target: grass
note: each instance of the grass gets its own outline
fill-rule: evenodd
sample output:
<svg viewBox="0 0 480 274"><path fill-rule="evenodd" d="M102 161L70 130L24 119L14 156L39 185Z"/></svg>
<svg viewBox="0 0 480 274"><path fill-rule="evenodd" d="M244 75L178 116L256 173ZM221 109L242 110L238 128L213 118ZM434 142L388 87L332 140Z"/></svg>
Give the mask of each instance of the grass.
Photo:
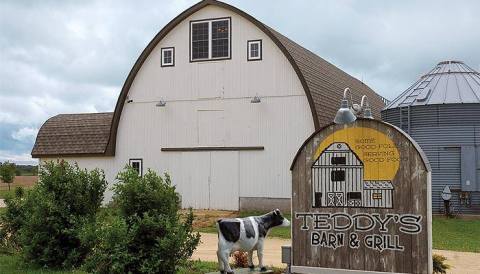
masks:
<svg viewBox="0 0 480 274"><path fill-rule="evenodd" d="M0 199L4 199L8 196L13 196L15 191L14 187L13 189L12 187L10 191L7 189L3 190L5 189L0 189Z"/></svg>
<svg viewBox="0 0 480 274"><path fill-rule="evenodd" d="M86 274L86 272L79 270L58 270L44 269L40 268L30 265L24 263L18 255L14 255L0 254L0 273L19 274L75 274ZM217 270L217 262L205 262L198 260L194 261L189 261L186 266L181 267L177 272L177 274L199 274L208 272L212 272Z"/></svg>
<svg viewBox="0 0 480 274"><path fill-rule="evenodd" d="M46 274L50 273L61 274L82 274L87 272L76 270L56 270L44 269L36 267L23 263L20 257L14 255L0 254L0 273L19 274Z"/></svg>
<svg viewBox="0 0 480 274"><path fill-rule="evenodd" d="M441 217L434 217L432 226L433 236L433 248L437 249L458 251L473 252L480 253L480 220L453 219Z"/></svg>

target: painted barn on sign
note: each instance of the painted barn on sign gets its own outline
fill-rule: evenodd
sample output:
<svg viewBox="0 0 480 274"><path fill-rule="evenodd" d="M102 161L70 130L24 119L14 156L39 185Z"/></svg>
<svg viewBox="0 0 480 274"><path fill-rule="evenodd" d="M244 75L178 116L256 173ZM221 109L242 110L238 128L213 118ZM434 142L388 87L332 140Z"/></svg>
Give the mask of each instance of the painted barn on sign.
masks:
<svg viewBox="0 0 480 274"><path fill-rule="evenodd" d="M350 87L356 100L363 94L367 94L377 119L384 104L382 98L363 83L239 9L219 1L208 0L200 2L181 13L165 26L144 49L128 75L119 96L113 113L63 114L48 119L40 129L32 153L40 162L62 158L87 169L102 168L110 184L114 183L116 174L128 163L144 175L149 168L159 173L168 172L181 195L183 207L238 210L252 208L290 208L291 176L288 167L297 147L306 137L332 120L336 112L345 87ZM111 199L111 191L106 198Z"/></svg>
<svg viewBox="0 0 480 274"><path fill-rule="evenodd" d="M320 155L311 167L313 203L315 208L324 207L366 207L391 208L393 204L392 197L392 193L394 188L391 181L386 180L380 181L372 180L364 181L364 164L346 142L336 142L327 147Z"/></svg>

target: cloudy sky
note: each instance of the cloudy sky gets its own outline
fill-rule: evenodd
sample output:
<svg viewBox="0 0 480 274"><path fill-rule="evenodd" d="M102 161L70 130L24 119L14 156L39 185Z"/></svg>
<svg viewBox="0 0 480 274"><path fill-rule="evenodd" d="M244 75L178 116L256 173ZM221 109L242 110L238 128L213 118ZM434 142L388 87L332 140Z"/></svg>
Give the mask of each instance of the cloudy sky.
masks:
<svg viewBox="0 0 480 274"><path fill-rule="evenodd" d="M123 82L139 54L159 30L174 17L197 1L183 0L141 0L129 1L107 0L96 1L50 0L1 0L0 5L0 161L8 160L20 163L32 163L30 153L38 129L45 120L59 113L97 112L112 111ZM480 70L480 15L480 1L399 1L297 0L293 1L277 0L234 0L228 1L349 73L362 80L384 97L392 99L440 61L449 59L462 60L476 70Z"/></svg>

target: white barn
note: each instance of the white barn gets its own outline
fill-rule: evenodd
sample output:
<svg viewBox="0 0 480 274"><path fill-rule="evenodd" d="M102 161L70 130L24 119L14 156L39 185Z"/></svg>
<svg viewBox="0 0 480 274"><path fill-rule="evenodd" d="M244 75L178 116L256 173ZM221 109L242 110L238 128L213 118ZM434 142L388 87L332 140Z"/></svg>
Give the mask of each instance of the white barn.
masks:
<svg viewBox="0 0 480 274"><path fill-rule="evenodd" d="M182 206L187 207L231 210L276 207L288 209L290 205L291 179L289 167L295 153L303 141L314 132L332 121L345 88L350 86L357 101L363 93L367 95L377 118L384 105L384 100L366 85L237 8L219 1L205 0L187 9L166 25L145 48L128 75L119 96L114 113L60 114L47 120L39 132L31 155L41 161L60 159L78 163L80 167L90 169L98 167L104 170L110 185L114 183L116 174L128 163L144 174L148 168L160 173L168 172L182 197ZM111 199L111 192L107 192L106 200Z"/></svg>
<svg viewBox="0 0 480 274"><path fill-rule="evenodd" d="M394 188L391 181L364 180L364 164L347 143L337 142L328 146L319 156L313 164L311 168L312 196L312 204L314 208L329 207L351 207L374 208L393 208L393 194Z"/></svg>

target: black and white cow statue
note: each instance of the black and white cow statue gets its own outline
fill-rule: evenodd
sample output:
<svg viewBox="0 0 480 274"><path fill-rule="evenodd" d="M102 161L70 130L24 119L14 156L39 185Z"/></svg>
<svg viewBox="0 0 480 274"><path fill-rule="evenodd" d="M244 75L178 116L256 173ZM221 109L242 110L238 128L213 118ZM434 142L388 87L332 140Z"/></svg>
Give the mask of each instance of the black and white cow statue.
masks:
<svg viewBox="0 0 480 274"><path fill-rule="evenodd" d="M217 253L220 272L229 274L234 273L229 265L229 258L232 253L236 251L241 251L248 252L248 262L249 268L253 270L254 268L252 257L254 250L257 250L257 254L259 262L260 271L267 271L263 263L263 251L265 239L270 229L277 226L289 226L290 222L282 216L281 211L277 209L262 216L253 216L244 218L226 219L221 219L217 221L218 239L218 248Z"/></svg>

